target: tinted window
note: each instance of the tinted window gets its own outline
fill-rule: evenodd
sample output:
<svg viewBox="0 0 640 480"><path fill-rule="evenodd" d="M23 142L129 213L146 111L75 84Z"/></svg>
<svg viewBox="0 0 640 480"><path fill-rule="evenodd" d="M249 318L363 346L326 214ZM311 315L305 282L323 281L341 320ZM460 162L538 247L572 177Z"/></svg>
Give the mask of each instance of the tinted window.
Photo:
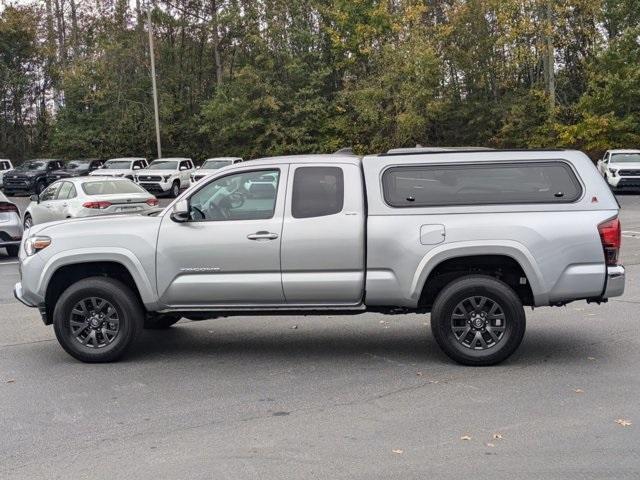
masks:
<svg viewBox="0 0 640 480"><path fill-rule="evenodd" d="M616 154L611 154L611 163L640 163L640 153L620 153Z"/></svg>
<svg viewBox="0 0 640 480"><path fill-rule="evenodd" d="M108 169L129 169L131 166L131 161L125 160L115 160L113 161L109 161L105 162L103 168Z"/></svg>
<svg viewBox="0 0 640 480"><path fill-rule="evenodd" d="M335 214L342 210L344 199L344 182L342 169L337 167L300 167L295 170L292 194L292 217L297 218L305 218L323 216Z"/></svg>
<svg viewBox="0 0 640 480"><path fill-rule="evenodd" d="M88 195L126 194L143 193L147 192L141 187L130 181L114 180L102 180L98 181L86 182L82 184L83 191Z"/></svg>
<svg viewBox="0 0 640 480"><path fill-rule="evenodd" d="M445 206L452 205L472 205L544 203L564 203L576 201L581 195L581 187L572 170L567 164L560 162L542 162L536 163L429 166L417 166L395 167L386 171L383 176L383 188L385 200L393 207Z"/></svg>
<svg viewBox="0 0 640 480"><path fill-rule="evenodd" d="M69 195L72 192L73 186L71 183L67 182L63 182L57 194L57 199L66 199L70 198Z"/></svg>
<svg viewBox="0 0 640 480"><path fill-rule="evenodd" d="M180 170L186 170L190 168L189 162L187 161L183 161L181 162L180 163Z"/></svg>
<svg viewBox="0 0 640 480"><path fill-rule="evenodd" d="M195 193L190 199L190 212L192 220L197 221L250 220L272 218L274 214L279 177L279 170L245 172L231 175L212 181Z"/></svg>
<svg viewBox="0 0 640 480"><path fill-rule="evenodd" d="M208 160L203 163L203 164L201 168L206 169L218 169L227 166L231 164L231 162L227 160Z"/></svg>
<svg viewBox="0 0 640 480"><path fill-rule="evenodd" d="M57 183L55 183L50 186L43 191L40 195L40 201L47 201L55 199L58 191L61 186L61 182Z"/></svg>
<svg viewBox="0 0 640 480"><path fill-rule="evenodd" d="M178 167L178 162L176 161L170 161L154 160L148 167L148 169L153 170L176 170Z"/></svg>

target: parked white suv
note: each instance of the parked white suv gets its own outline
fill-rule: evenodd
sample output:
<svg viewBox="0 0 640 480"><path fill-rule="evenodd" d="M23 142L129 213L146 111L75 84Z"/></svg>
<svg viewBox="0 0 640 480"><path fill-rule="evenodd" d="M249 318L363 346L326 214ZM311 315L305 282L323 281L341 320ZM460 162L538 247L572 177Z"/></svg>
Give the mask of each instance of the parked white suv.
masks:
<svg viewBox="0 0 640 480"><path fill-rule="evenodd" d="M4 187L3 186L3 180L4 174L8 171L13 170L13 166L11 161L7 159L0 159L0 188Z"/></svg>
<svg viewBox="0 0 640 480"><path fill-rule="evenodd" d="M135 181L141 186L151 193L160 195L166 194L174 198L178 196L182 188L186 188L191 185L191 175L195 169L192 160L188 158L164 158L154 160L144 171L136 173Z"/></svg>
<svg viewBox="0 0 640 480"><path fill-rule="evenodd" d="M602 174L611 188L615 189L634 188L640 188L640 150L624 149L608 150L602 159L597 162L598 169Z"/></svg>
<svg viewBox="0 0 640 480"><path fill-rule="evenodd" d="M238 163L242 162L244 160L239 157L216 157L214 158L210 158L205 160L201 166L196 168L196 172L192 173L191 178L192 183L196 182L208 175L214 173L221 168Z"/></svg>
<svg viewBox="0 0 640 480"><path fill-rule="evenodd" d="M89 173L90 176L113 177L121 177L133 180L136 172L147 167L148 163L146 159L135 157L127 157L125 158L116 158L108 160L104 163L102 167Z"/></svg>

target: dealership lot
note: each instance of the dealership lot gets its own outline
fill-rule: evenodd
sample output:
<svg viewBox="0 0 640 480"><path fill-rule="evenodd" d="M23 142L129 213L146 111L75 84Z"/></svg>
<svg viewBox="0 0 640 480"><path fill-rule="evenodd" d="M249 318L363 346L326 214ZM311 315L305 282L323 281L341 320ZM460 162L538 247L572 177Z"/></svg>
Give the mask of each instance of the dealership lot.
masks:
<svg viewBox="0 0 640 480"><path fill-rule="evenodd" d="M198 322L183 321L169 331L145 332L129 357L117 364L87 365L76 362L59 348L51 328L43 326L36 311L15 302L10 290L18 277L16 260L0 257L0 402L3 428L0 432L0 478L252 478L463 478L467 476L527 478L637 478L640 467L640 336L637 307L640 303L640 196L622 195L623 262L627 267L627 294L600 307L579 302L566 307L528 312L529 326L523 345L510 360L494 368L472 368L453 365L438 349L428 330L428 316L413 315L386 317L382 315L230 318ZM16 199L23 210L27 199Z"/></svg>

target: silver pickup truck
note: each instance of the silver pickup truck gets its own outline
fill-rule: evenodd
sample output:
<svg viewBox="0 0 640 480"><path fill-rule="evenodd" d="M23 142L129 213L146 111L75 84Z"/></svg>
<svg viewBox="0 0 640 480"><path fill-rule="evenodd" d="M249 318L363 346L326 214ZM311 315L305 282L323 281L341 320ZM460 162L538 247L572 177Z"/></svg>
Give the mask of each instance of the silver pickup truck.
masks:
<svg viewBox="0 0 640 480"><path fill-rule="evenodd" d="M431 313L431 329L440 347L454 360L467 365L490 365L506 359L521 343L525 330L524 307L560 306L578 300L601 303L624 292L625 271L618 261L621 233L616 199L588 157L577 151L519 151L402 149L363 158L347 155L313 155L266 158L225 167L191 187L158 215L77 219L34 226L25 234L20 253L21 282L15 285L15 296L26 305L39 308L45 324L53 324L58 341L69 354L85 362L114 361L124 353L142 328L166 328L184 317L194 320L231 315L325 313L355 314L372 311L394 314L410 312Z"/></svg>

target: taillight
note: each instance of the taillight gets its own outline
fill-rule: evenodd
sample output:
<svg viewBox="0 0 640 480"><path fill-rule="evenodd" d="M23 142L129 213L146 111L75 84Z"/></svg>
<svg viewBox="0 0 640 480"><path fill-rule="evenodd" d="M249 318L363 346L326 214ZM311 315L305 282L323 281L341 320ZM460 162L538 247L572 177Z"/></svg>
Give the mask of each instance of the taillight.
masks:
<svg viewBox="0 0 640 480"><path fill-rule="evenodd" d="M0 202L0 213L4 213L13 212L19 215L19 211L18 207L14 204L9 202Z"/></svg>
<svg viewBox="0 0 640 480"><path fill-rule="evenodd" d="M147 204L150 206L154 207L159 205L159 201L155 198L151 198L147 200L146 203Z"/></svg>
<svg viewBox="0 0 640 480"><path fill-rule="evenodd" d="M105 209L111 206L112 205L110 202L106 201L95 201L91 202L84 202L83 207L91 209Z"/></svg>
<svg viewBox="0 0 640 480"><path fill-rule="evenodd" d="M598 225L598 229L604 251L606 264L609 266L614 266L618 264L619 254L621 243L621 225L618 218L614 218Z"/></svg>

